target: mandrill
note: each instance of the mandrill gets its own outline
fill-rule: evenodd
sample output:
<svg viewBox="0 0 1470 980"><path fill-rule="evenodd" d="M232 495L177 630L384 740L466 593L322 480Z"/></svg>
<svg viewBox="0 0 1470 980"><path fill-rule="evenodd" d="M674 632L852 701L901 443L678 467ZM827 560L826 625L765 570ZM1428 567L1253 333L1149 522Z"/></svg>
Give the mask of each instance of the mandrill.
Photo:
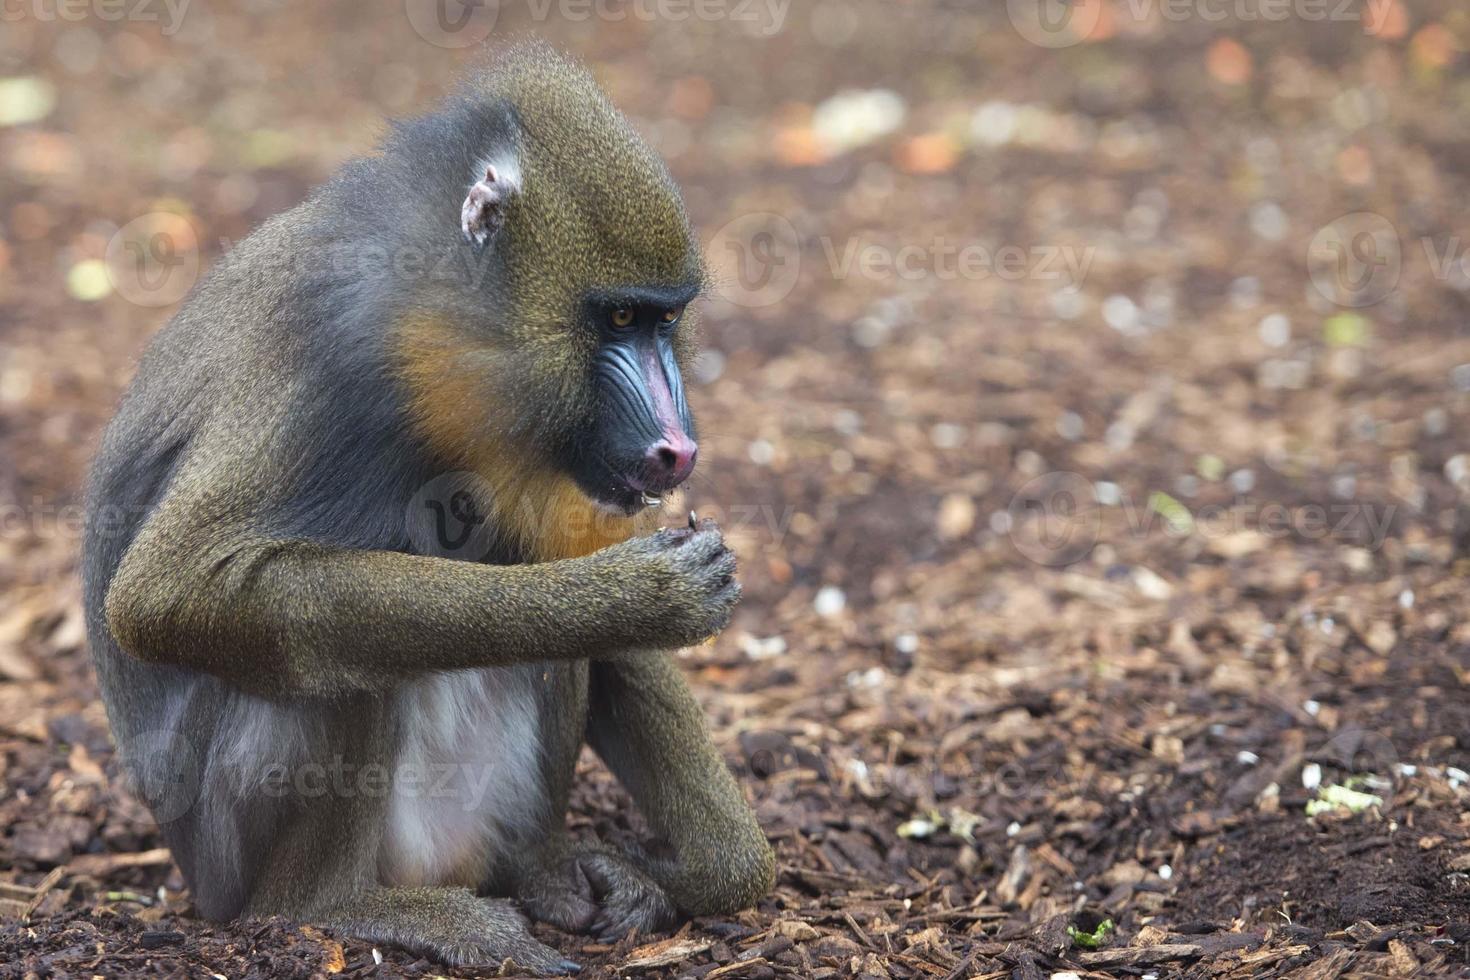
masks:
<svg viewBox="0 0 1470 980"><path fill-rule="evenodd" d="M712 520L655 532L647 514L696 467L696 431L680 379L696 344L692 303L704 284L702 264L679 193L663 164L580 68L538 43L511 49L432 114L397 125L376 155L351 162L299 207L271 219L223 260L153 343L104 438L91 480L83 571L90 637L109 717L126 766L153 811L202 915L215 919L279 914L462 965L514 962L542 973L574 972L578 966L530 936L524 917L608 938L750 906L774 885L774 857L669 652L708 638L727 625L740 592L733 557ZM564 819L575 764L586 741L632 794L655 839L631 853L569 838Z"/></svg>

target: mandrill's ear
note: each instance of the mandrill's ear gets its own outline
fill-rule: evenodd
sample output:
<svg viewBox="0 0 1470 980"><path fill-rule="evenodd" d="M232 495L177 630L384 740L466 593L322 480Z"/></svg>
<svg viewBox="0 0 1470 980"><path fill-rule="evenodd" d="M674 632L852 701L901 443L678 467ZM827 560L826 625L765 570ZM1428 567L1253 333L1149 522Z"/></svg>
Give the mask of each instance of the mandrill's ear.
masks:
<svg viewBox="0 0 1470 980"><path fill-rule="evenodd" d="M466 240L478 250L488 246L504 223L506 210L510 199L518 190L517 183L506 175L500 174L494 165L486 165L484 177L472 185L461 208L461 227Z"/></svg>

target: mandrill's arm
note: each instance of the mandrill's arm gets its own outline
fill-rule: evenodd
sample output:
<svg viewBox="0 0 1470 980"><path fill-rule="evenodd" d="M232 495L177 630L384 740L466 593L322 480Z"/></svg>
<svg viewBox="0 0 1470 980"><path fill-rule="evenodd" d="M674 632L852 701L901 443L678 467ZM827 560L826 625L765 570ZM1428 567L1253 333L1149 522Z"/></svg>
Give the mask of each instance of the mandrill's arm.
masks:
<svg viewBox="0 0 1470 980"><path fill-rule="evenodd" d="M654 857L644 863L648 873L664 888L680 911L689 915L730 913L750 906L770 891L775 881L775 856L729 769L709 738L703 713L670 655L654 654L595 661L591 664L589 742L632 795L657 836L673 846L673 857Z"/></svg>
<svg viewBox="0 0 1470 980"><path fill-rule="evenodd" d="M694 643L723 627L739 594L729 580L734 564L716 528L660 532L607 548L586 557L531 565L491 566L390 552L344 549L304 540L276 540L252 528L236 489L203 493L174 492L144 525L126 553L106 595L107 621L120 646L142 660L190 667L223 677L244 690L270 696L333 696L358 691L382 691L427 672L589 656L591 652Z"/></svg>

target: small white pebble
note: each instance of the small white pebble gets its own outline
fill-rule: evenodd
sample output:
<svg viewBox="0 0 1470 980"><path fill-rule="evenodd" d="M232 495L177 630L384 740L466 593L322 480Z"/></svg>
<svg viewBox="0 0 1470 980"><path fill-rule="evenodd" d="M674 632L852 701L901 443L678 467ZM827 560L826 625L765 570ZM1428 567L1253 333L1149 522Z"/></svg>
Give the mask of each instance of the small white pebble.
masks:
<svg viewBox="0 0 1470 980"><path fill-rule="evenodd" d="M963 445L968 431L962 426L951 423L940 423L933 426L930 431L930 440L936 448L945 449L952 449Z"/></svg>
<svg viewBox="0 0 1470 980"><path fill-rule="evenodd" d="M1271 347L1276 348L1285 346L1291 341L1291 327L1289 318L1280 313L1272 313L1263 318L1258 325L1258 333L1262 342Z"/></svg>
<svg viewBox="0 0 1470 980"><path fill-rule="evenodd" d="M784 654L787 650L787 644L784 637L778 635L767 638L760 638L747 633L739 638L739 646L749 659L758 661L778 657Z"/></svg>
<svg viewBox="0 0 1470 980"><path fill-rule="evenodd" d="M874 316L864 316L853 323L852 330L854 341L859 345L866 348L876 348L882 345L888 338L891 328L889 324Z"/></svg>
<svg viewBox="0 0 1470 980"><path fill-rule="evenodd" d="M824 586L816 594L813 605L818 615L828 618L840 615L846 607L846 597L844 591L835 586Z"/></svg>
<svg viewBox="0 0 1470 980"><path fill-rule="evenodd" d="M1302 704L1303 710L1311 716L1315 717L1319 714L1321 706L1318 701L1309 699Z"/></svg>
<svg viewBox="0 0 1470 980"><path fill-rule="evenodd" d="M1455 785L1462 784L1470 781L1470 773L1456 767L1446 767L1445 774L1451 783Z"/></svg>
<svg viewBox="0 0 1470 980"><path fill-rule="evenodd" d="M1443 408L1431 408L1424 413L1423 422L1426 434L1432 436L1442 436L1448 431L1449 423L1448 413Z"/></svg>
<svg viewBox="0 0 1470 980"><path fill-rule="evenodd" d="M768 465L773 461L775 453L774 446L766 439L757 439L749 444L747 452L750 459L753 463L763 466Z"/></svg>
<svg viewBox="0 0 1470 980"><path fill-rule="evenodd" d="M375 948L372 948L371 953L375 965L381 965L383 962L383 956L379 949Z"/></svg>
<svg viewBox="0 0 1470 980"><path fill-rule="evenodd" d="M1158 869L1158 874L1160 878L1167 881L1171 879L1173 874L1172 866L1165 864Z"/></svg>
<svg viewBox="0 0 1470 980"><path fill-rule="evenodd" d="M1259 756L1253 752L1247 750L1243 750L1238 753L1236 758L1238 763L1245 765L1256 765L1259 761Z"/></svg>
<svg viewBox="0 0 1470 980"><path fill-rule="evenodd" d="M1412 777L1417 774L1417 766L1412 764L1400 763L1396 766L1397 771L1401 776L1408 777Z"/></svg>
<svg viewBox="0 0 1470 980"><path fill-rule="evenodd" d="M1253 276L1243 276L1234 280L1229 287L1229 299L1232 306L1241 310L1249 309L1257 305L1261 301L1262 291L1260 280Z"/></svg>
<svg viewBox="0 0 1470 980"><path fill-rule="evenodd" d="M704 384L708 384L717 380L724 372L726 361L725 354L713 348L707 348L699 354L694 363L693 369L696 380Z"/></svg>
<svg viewBox="0 0 1470 980"><path fill-rule="evenodd" d="M1106 323L1115 330L1128 335L1139 330L1139 310L1134 301L1126 295L1116 294L1107 298L1102 305L1102 314Z"/></svg>
<svg viewBox="0 0 1470 980"><path fill-rule="evenodd" d="M1314 791L1321 785L1322 775L1322 771L1320 765L1315 763L1309 763L1303 767L1301 778L1303 787L1309 791Z"/></svg>
<svg viewBox="0 0 1470 980"><path fill-rule="evenodd" d="M1016 128L1018 113L1016 106L1008 102L991 100L981 105L973 114L970 121L970 135L977 142L983 145L994 146L1004 145L1011 140Z"/></svg>
<svg viewBox="0 0 1470 980"><path fill-rule="evenodd" d="M1447 479L1452 483L1458 484L1470 476L1470 456L1460 454L1450 458L1444 465L1444 473Z"/></svg>
<svg viewBox="0 0 1470 980"><path fill-rule="evenodd" d="M1013 519L1008 511L995 511L989 516L988 523L991 531L999 536L1010 533L1013 527Z"/></svg>
<svg viewBox="0 0 1470 980"><path fill-rule="evenodd" d="M895 642L895 647L898 652L905 654L912 654L916 652L919 646L919 640L916 634L912 633L903 633L896 637Z"/></svg>
<svg viewBox="0 0 1470 980"><path fill-rule="evenodd" d="M1006 827L1006 833L1008 837L1015 837L1022 831L1022 825L1018 822L1013 822Z"/></svg>
<svg viewBox="0 0 1470 980"><path fill-rule="evenodd" d="M1136 436L1136 432L1133 426L1126 422L1119 420L1109 425L1104 434L1105 442L1110 449L1117 451L1125 450L1131 447Z"/></svg>
<svg viewBox="0 0 1470 980"><path fill-rule="evenodd" d="M1252 230L1257 236L1269 241L1280 241L1286 235L1288 224L1286 214L1275 201L1262 201L1253 206L1249 213L1249 223Z"/></svg>
<svg viewBox="0 0 1470 980"><path fill-rule="evenodd" d="M1118 484L1108 481L1097 481L1094 486L1094 495L1097 502L1105 506L1116 506L1122 501L1122 491Z"/></svg>
<svg viewBox="0 0 1470 980"><path fill-rule="evenodd" d="M1082 292L1073 285L1053 292L1049 295L1049 303L1053 311L1061 320L1075 320L1085 312L1086 302Z"/></svg>
<svg viewBox="0 0 1470 980"><path fill-rule="evenodd" d="M1325 634L1331 635L1335 627L1335 621L1332 616L1323 617L1319 625L1320 630Z"/></svg>
<svg viewBox="0 0 1470 980"><path fill-rule="evenodd" d="M1404 589L1399 593L1398 600L1400 607L1406 610L1413 608L1415 601L1415 593L1410 589Z"/></svg>
<svg viewBox="0 0 1470 980"><path fill-rule="evenodd" d="M1056 430L1061 437L1070 441L1075 441L1081 438L1085 433L1084 421L1080 415L1074 412L1069 411L1064 413L1057 419Z"/></svg>

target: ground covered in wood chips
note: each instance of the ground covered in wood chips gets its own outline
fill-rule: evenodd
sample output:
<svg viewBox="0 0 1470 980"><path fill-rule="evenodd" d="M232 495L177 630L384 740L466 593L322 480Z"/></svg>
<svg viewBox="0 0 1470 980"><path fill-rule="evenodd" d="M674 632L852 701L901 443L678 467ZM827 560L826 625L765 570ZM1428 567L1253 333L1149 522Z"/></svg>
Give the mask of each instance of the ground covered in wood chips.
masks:
<svg viewBox="0 0 1470 980"><path fill-rule="evenodd" d="M685 659L718 737L780 855L779 888L754 911L608 947L540 930L595 977L1426 976L1470 973L1470 457L1470 265L1462 252L1470 157L1470 15L1450 0L1336 5L1341 16L1248 16L1255 6L1081 3L1072 28L1043 29L1025 4L908 3L714 4L681 18L650 5L499 2L495 35L538 32L584 57L672 164L722 280L706 307L707 349L691 387L707 445L687 504L721 518L741 558L747 598L730 631ZM88 457L141 348L201 267L373 140L383 116L407 113L441 95L473 52L413 3L262 3L189 6L180 18L61 18L27 5L0 32L0 771L0 976L423 976L446 971L404 953L280 922L200 922L144 808L122 787L85 647L76 577L78 490ZM570 818L577 833L624 841L640 831L624 793L589 756Z"/></svg>

